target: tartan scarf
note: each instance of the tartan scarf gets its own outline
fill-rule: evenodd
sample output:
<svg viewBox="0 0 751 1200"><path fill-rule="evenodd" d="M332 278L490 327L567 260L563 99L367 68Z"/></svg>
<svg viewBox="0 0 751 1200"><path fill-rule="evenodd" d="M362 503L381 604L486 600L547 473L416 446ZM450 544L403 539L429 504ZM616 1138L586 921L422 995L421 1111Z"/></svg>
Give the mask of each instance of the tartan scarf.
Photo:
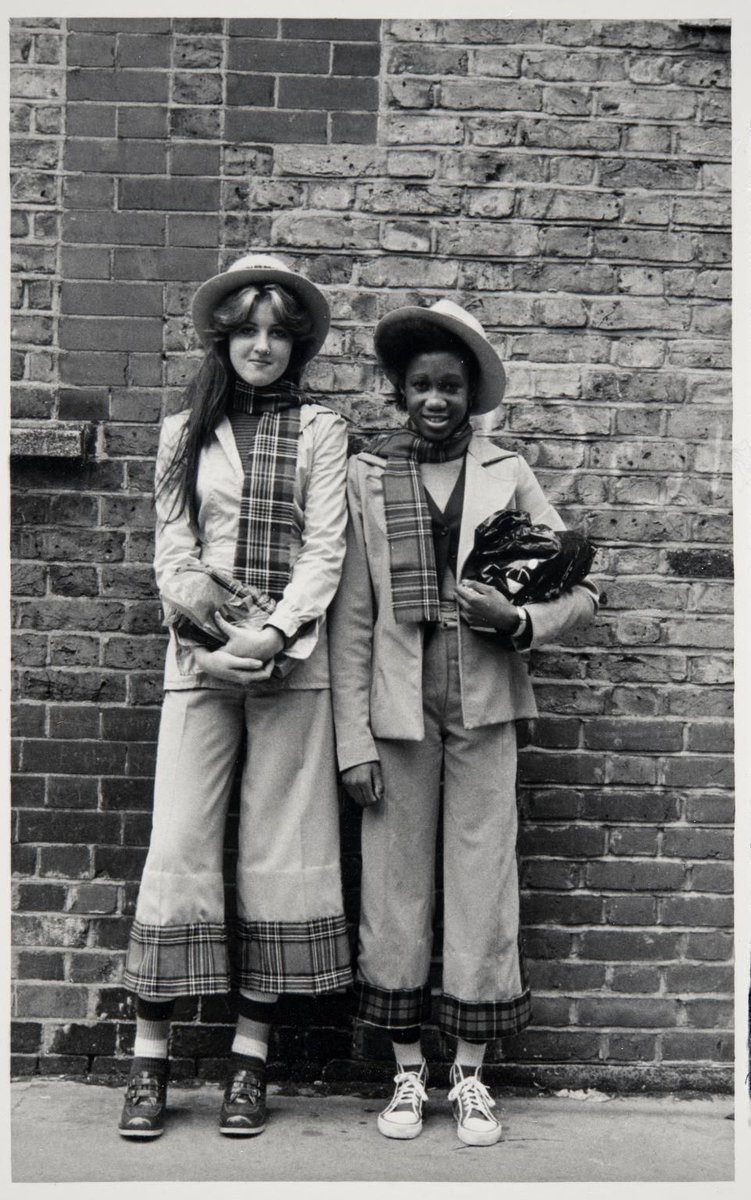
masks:
<svg viewBox="0 0 751 1200"><path fill-rule="evenodd" d="M230 402L231 407L258 417L258 424L245 462L233 575L243 583L256 587L276 600L281 598L290 576L290 546L295 522L293 498L300 427L300 405L312 402L295 384L281 380L266 388L255 388L237 378Z"/></svg>
<svg viewBox="0 0 751 1200"><path fill-rule="evenodd" d="M440 601L430 516L419 468L419 462L441 463L462 457L466 452L472 433L468 418L443 442L432 442L420 436L410 422L396 433L379 436L369 447L371 452L387 459L383 478L385 515L389 549L392 610L397 623L432 622L439 620Z"/></svg>

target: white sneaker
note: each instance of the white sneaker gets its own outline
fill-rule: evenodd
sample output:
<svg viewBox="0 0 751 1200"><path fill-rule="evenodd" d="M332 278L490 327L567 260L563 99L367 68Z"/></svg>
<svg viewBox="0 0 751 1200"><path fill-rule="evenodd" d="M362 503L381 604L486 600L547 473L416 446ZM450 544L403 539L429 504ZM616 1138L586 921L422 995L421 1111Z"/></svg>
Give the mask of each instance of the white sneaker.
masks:
<svg viewBox="0 0 751 1200"><path fill-rule="evenodd" d="M394 1078L395 1088L390 1104L378 1115L377 1124L379 1132L387 1137L397 1139L411 1139L417 1137L422 1131L422 1115L423 1103L427 1101L427 1064L424 1059L419 1070L407 1070L399 1072Z"/></svg>
<svg viewBox="0 0 751 1200"><path fill-rule="evenodd" d="M454 1115L457 1121L457 1133L460 1140L467 1145L491 1145L500 1141L502 1130L501 1123L491 1110L496 1105L487 1088L481 1081L478 1074L464 1075L459 1063L453 1063L451 1070L452 1087L447 1098L453 1102Z"/></svg>

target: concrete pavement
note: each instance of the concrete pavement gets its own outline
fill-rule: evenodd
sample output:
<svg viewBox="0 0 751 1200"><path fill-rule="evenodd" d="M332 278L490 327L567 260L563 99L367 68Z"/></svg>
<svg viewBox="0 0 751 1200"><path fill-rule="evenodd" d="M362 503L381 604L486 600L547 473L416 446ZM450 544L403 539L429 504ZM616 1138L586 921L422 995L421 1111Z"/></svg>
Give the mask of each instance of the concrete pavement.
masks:
<svg viewBox="0 0 751 1200"><path fill-rule="evenodd" d="M288 1095L270 1087L268 1129L252 1139L225 1139L216 1130L221 1091L216 1085L171 1089L166 1134L151 1143L136 1143L120 1138L115 1130L123 1098L122 1089L37 1077L12 1084L12 1178L14 1183L124 1181L441 1181L445 1182L726 1181L733 1178L732 1096L605 1097L591 1092L587 1100L559 1095L497 1094L504 1123L504 1139L495 1147L469 1148L458 1142L444 1091L433 1090L422 1136L411 1142L391 1142L378 1134L374 1119L383 1103L359 1096Z"/></svg>

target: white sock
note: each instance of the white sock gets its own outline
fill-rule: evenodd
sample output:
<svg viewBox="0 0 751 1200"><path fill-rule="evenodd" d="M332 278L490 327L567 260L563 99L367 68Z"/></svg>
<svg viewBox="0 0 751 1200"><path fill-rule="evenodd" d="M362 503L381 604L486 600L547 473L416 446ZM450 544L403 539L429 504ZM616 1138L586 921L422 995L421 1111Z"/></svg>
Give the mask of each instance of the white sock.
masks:
<svg viewBox="0 0 751 1200"><path fill-rule="evenodd" d="M166 1059L168 1055L168 1040L170 1028L170 1019L158 1021L137 1017L136 1022L136 1034L134 1048L134 1056L155 1059Z"/></svg>
<svg viewBox="0 0 751 1200"><path fill-rule="evenodd" d="M269 1021L255 1020L238 1014L236 1029L231 1049L233 1054L255 1058L267 1062L271 1020L271 1009L278 998L277 994L263 993L241 988L240 994L260 1005L269 1005Z"/></svg>
<svg viewBox="0 0 751 1200"><path fill-rule="evenodd" d="M421 1066L423 1061L423 1056L421 1046L421 1041L418 1037L418 1040L412 1043L406 1043L392 1042L397 1065L400 1072Z"/></svg>
<svg viewBox="0 0 751 1200"><path fill-rule="evenodd" d="M470 1043L458 1037L455 1059L455 1062L462 1068L466 1067L473 1069L469 1073L476 1073L482 1065L486 1048L486 1043Z"/></svg>

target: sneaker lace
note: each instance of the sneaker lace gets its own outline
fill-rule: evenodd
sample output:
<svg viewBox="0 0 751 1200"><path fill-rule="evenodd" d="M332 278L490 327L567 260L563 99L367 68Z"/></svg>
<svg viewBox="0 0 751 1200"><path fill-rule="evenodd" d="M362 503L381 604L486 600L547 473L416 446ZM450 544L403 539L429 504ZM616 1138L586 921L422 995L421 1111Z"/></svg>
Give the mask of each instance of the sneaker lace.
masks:
<svg viewBox="0 0 751 1200"><path fill-rule="evenodd" d="M486 1120L496 1121L490 1110L496 1105L487 1088L476 1075L469 1075L459 1080L450 1091L448 1095L449 1101L457 1100L462 1108L464 1116L468 1116L472 1110L478 1110Z"/></svg>
<svg viewBox="0 0 751 1200"><path fill-rule="evenodd" d="M390 1111L403 1104L409 1104L416 1112L420 1102L427 1102L427 1092L418 1072L408 1072L398 1073L394 1078L396 1086L393 1098L386 1111Z"/></svg>

